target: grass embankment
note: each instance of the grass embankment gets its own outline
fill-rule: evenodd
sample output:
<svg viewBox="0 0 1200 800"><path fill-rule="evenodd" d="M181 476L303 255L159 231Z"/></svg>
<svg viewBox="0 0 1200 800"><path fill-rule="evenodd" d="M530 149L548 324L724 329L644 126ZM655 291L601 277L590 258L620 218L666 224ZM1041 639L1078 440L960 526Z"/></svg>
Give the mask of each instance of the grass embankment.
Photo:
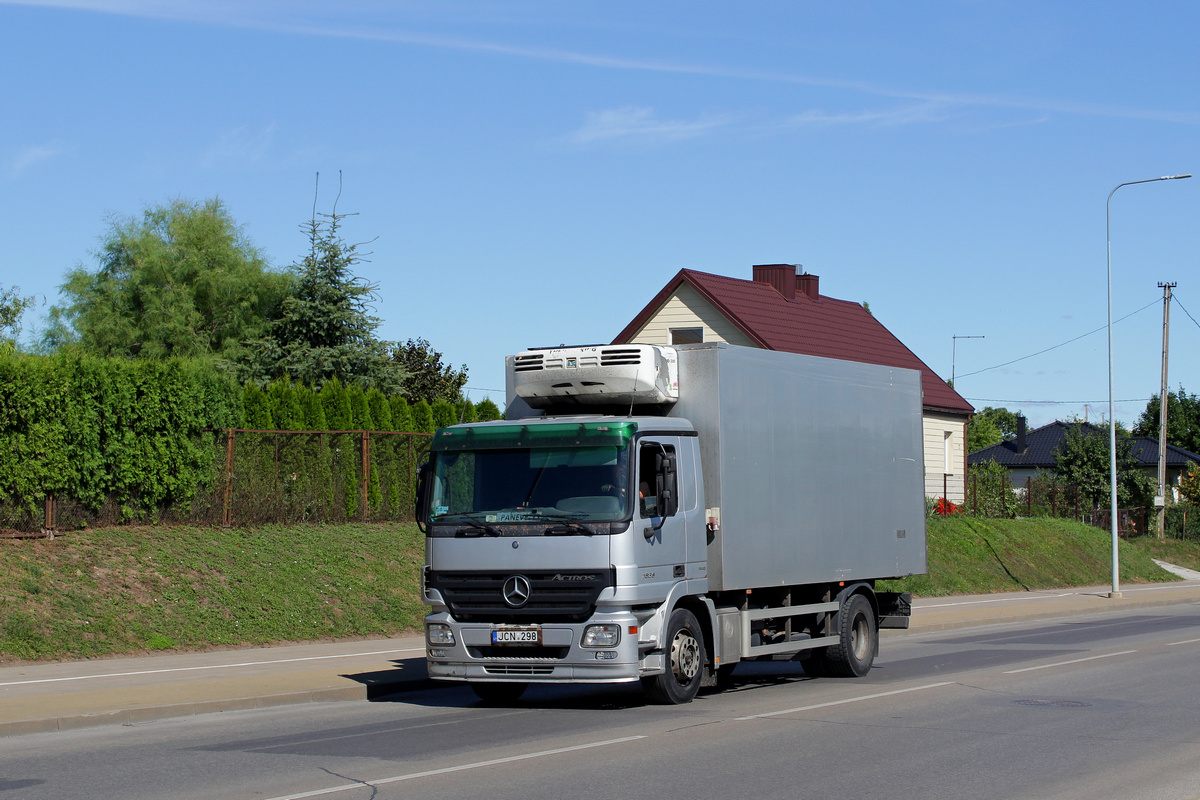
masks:
<svg viewBox="0 0 1200 800"><path fill-rule="evenodd" d="M920 596L942 596L1110 584L1111 578L1111 535L1104 530L1068 520L1048 519L998 520L959 516L927 520L928 573L901 581L887 582L886 589L912 592ZM1160 542L1152 537L1143 537L1119 544L1121 583L1141 583L1179 580L1153 563L1153 558L1193 569L1200 569L1200 543L1174 540Z"/></svg>
<svg viewBox="0 0 1200 800"><path fill-rule="evenodd" d="M45 660L346 637L390 635L419 628L424 611L419 599L419 570L423 560L423 538L412 524L326 526L306 525L223 530L212 528L120 528L77 531L52 540L0 540L0 663L20 659ZM929 574L895 582L887 588L928 596L1108 584L1111 565L1110 537L1105 531L1061 520L985 520L959 517L928 521ZM1122 583L1175 580L1149 560L1153 557L1200 571L1200 543L1143 539L1121 543Z"/></svg>
<svg viewBox="0 0 1200 800"><path fill-rule="evenodd" d="M307 525L224 530L215 528L116 528L75 531L51 540L0 540L0 660L77 658L166 649L190 649L340 637L387 635L418 628L424 613L419 598L419 574L425 540L413 524L323 526Z"/></svg>

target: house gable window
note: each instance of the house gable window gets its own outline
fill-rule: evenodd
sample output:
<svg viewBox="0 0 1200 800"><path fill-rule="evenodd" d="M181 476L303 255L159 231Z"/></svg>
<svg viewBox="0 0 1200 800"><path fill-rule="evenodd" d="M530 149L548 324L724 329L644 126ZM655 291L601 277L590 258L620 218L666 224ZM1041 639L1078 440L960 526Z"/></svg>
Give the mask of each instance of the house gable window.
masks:
<svg viewBox="0 0 1200 800"><path fill-rule="evenodd" d="M693 328L670 328L671 344L676 345L699 343L703 342L703 329L698 327Z"/></svg>

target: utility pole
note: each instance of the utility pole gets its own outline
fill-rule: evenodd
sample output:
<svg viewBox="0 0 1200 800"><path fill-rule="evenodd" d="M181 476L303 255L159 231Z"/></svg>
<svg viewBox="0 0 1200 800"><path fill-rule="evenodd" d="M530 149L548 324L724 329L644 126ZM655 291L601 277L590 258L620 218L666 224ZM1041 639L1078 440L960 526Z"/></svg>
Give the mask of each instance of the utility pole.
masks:
<svg viewBox="0 0 1200 800"><path fill-rule="evenodd" d="M1163 333L1160 402L1159 449L1157 476L1158 482L1158 490L1155 502L1157 509L1157 535L1160 540L1165 537L1166 493L1167 489L1166 466L1167 443L1168 387L1169 314L1172 289L1178 284L1174 282L1165 283L1161 282L1157 286L1163 289Z"/></svg>

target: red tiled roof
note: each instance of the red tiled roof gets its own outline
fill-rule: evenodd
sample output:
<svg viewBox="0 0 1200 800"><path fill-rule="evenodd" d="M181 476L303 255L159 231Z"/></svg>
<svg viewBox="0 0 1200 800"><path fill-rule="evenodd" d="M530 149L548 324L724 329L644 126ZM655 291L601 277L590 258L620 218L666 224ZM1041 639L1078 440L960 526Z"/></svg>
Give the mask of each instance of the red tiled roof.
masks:
<svg viewBox="0 0 1200 800"><path fill-rule="evenodd" d="M769 283L725 277L683 268L614 340L614 344L627 343L681 285L687 283L752 340L764 348L802 354L912 369L921 370L925 409L958 414L972 414L974 408L859 304L819 295L816 301L798 289L791 301Z"/></svg>

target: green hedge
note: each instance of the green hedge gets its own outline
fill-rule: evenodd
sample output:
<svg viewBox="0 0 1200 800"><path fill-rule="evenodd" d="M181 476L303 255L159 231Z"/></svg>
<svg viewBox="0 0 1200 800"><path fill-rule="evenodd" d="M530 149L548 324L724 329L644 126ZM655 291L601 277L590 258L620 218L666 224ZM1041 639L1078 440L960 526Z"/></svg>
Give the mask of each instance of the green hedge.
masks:
<svg viewBox="0 0 1200 800"><path fill-rule="evenodd" d="M0 353L0 526L36 531L44 519L40 506L49 495L55 497L56 521L74 527L101 522L166 519L213 522L225 518L227 508L238 519L333 521L363 517L401 519L410 514L413 474L427 443L421 438L369 433L370 472L365 499L362 490L362 431L432 433L437 426L500 416L494 404L409 402L333 379L318 389L285 381L238 386L208 361L146 361L64 354L41 356ZM225 475L228 428L268 432L236 434L235 461ZM344 433L279 433L273 431Z"/></svg>
<svg viewBox="0 0 1200 800"><path fill-rule="evenodd" d="M206 363L186 360L140 361L62 354L47 357L12 353L0 354L0 503L32 510L49 494L70 497L87 508L97 509L107 502L117 502L125 519L136 515L138 510L187 501L211 476L215 450L212 429L241 425L242 404L238 387Z"/></svg>

